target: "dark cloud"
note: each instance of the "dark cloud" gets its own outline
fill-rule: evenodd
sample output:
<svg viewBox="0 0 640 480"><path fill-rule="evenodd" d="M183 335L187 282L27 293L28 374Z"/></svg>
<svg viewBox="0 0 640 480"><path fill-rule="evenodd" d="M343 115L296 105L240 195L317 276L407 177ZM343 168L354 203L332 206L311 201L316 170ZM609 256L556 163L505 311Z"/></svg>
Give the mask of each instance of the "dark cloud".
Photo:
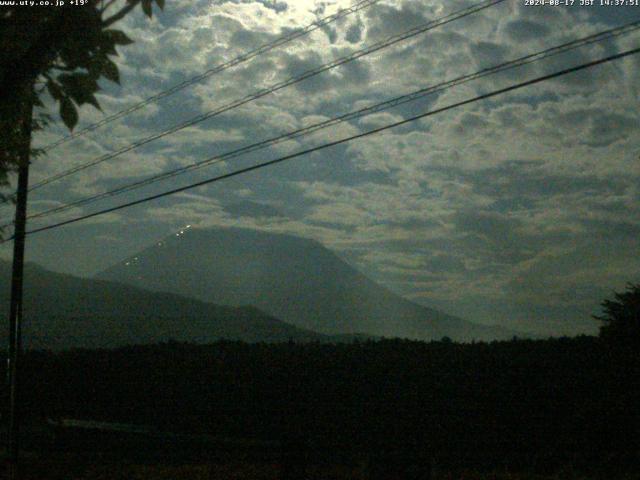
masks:
<svg viewBox="0 0 640 480"><path fill-rule="evenodd" d="M214 0L214 2L218 4L231 3L239 4L246 3L258 3L262 4L265 8L276 11L278 13L286 11L288 9L288 5L285 1L271 0ZM209 3L213 0L208 0Z"/></svg>
<svg viewBox="0 0 640 480"><path fill-rule="evenodd" d="M617 141L627 138L628 136L637 131L638 125L638 119L620 114L599 112L593 114L590 119L589 136L582 141L588 145L595 147L606 147Z"/></svg>
<svg viewBox="0 0 640 480"><path fill-rule="evenodd" d="M419 57L428 57L437 54L443 60L452 53L458 53L458 49L462 46L467 45L469 39L464 35L456 31L444 30L434 30L418 37L406 47L406 50L412 52Z"/></svg>
<svg viewBox="0 0 640 480"><path fill-rule="evenodd" d="M606 291L604 285L599 281L604 275L611 288L616 283L623 284L633 278L637 278L640 273L640 265L629 247L638 247L638 240L630 244L628 240L618 240L611 236L606 243L594 238L584 238L564 245L555 253L541 256L516 275L507 287L507 292L520 300L541 305L595 306L604 296ZM608 266L607 274L601 271L603 265ZM616 268L617 272L613 273L612 268ZM619 269L624 266L624 270Z"/></svg>
<svg viewBox="0 0 640 480"><path fill-rule="evenodd" d="M315 69L324 63L321 56L316 52L312 52L301 56L287 55L286 62L283 71L287 78L296 77L308 71ZM326 74L320 74L297 83L295 87L301 92L309 94L322 92L332 86L330 79Z"/></svg>
<svg viewBox="0 0 640 480"><path fill-rule="evenodd" d="M619 113L613 113L604 108L578 108L558 114L553 120L552 126L549 130L549 134L554 136L560 141L565 142L569 140L575 144L581 144L593 147L608 147L618 141L626 139L636 130L638 123L638 118Z"/></svg>
<svg viewBox="0 0 640 480"><path fill-rule="evenodd" d="M630 17L632 18L637 15L637 6L618 6L615 8L611 8L611 6L603 6L597 5L598 1L595 5L589 8L582 9L584 14L586 14L591 22L597 22L609 25L620 25L626 23Z"/></svg>
<svg viewBox="0 0 640 480"><path fill-rule="evenodd" d="M238 28L231 37L229 42L230 46L239 50L239 51L246 50L251 50L262 45L274 40L278 36L263 32L258 32L242 28Z"/></svg>
<svg viewBox="0 0 640 480"><path fill-rule="evenodd" d="M484 41L480 41L475 43L469 43L468 47L469 53L476 63L477 67L484 68L502 63L505 59L509 51L509 47L492 42Z"/></svg>
<svg viewBox="0 0 640 480"><path fill-rule="evenodd" d="M454 126L454 130L457 134L478 135L482 129L488 127L490 123L485 116L475 113L467 112L460 117L458 121Z"/></svg>
<svg viewBox="0 0 640 480"><path fill-rule="evenodd" d="M628 220L620 219L613 219L601 218L597 219L591 218L583 218L578 221L592 234L601 238L606 237L615 238L619 240L626 239L632 239L636 244L640 244L636 239L640 239L640 223L638 223L639 218L629 218Z"/></svg>
<svg viewBox="0 0 640 480"><path fill-rule="evenodd" d="M330 25L326 25L321 28L321 29L326 35L330 43L333 44L337 41L338 37L338 34L336 28Z"/></svg>
<svg viewBox="0 0 640 480"><path fill-rule="evenodd" d="M458 212L453 215L453 221L456 228L459 244L464 247L465 251L472 256L478 256L485 261L497 261L509 264L516 264L532 256L535 252L531 241L518 231L523 225L522 221L494 211L467 210Z"/></svg>
<svg viewBox="0 0 640 480"><path fill-rule="evenodd" d="M277 12L278 13L286 11L288 9L288 5L287 3L283 1L273 0L257 0L258 2L263 4L266 8L271 9Z"/></svg>
<svg viewBox="0 0 640 480"><path fill-rule="evenodd" d="M514 20L506 24L504 30L511 40L518 42L522 42L532 40L544 40L546 36L548 36L550 29L545 24L523 19L517 19L519 20Z"/></svg>
<svg viewBox="0 0 640 480"><path fill-rule="evenodd" d="M341 66L337 71L344 83L344 87L365 85L370 80L371 74L371 70L368 63L361 61L354 61Z"/></svg>
<svg viewBox="0 0 640 480"><path fill-rule="evenodd" d="M432 5L430 9L423 6L418 5L418 2L409 2L405 1L399 9L393 7L388 5L380 4L377 8L371 9L367 9L366 14L368 21L366 40L371 43L406 30L426 22L433 12L435 5Z"/></svg>
<svg viewBox="0 0 640 480"><path fill-rule="evenodd" d="M363 24L359 22L350 25L345 34L345 38L348 42L353 43L357 43L361 41L362 37L363 28Z"/></svg>
<svg viewBox="0 0 640 480"><path fill-rule="evenodd" d="M579 175L568 174L562 175L547 172L549 166L545 160L533 161L518 161L514 160L503 163L495 167L468 171L452 166L436 168L444 178L454 179L470 184L475 192L491 197L496 201L507 202L523 202L527 205L534 205L536 201L560 194L566 195L584 192L596 192L600 195L621 194L625 192L631 180L614 176L606 177L585 174Z"/></svg>
<svg viewBox="0 0 640 480"><path fill-rule="evenodd" d="M252 217L257 218L264 217L269 218L278 217L283 218L285 217L281 211L271 205L255 202L245 201L243 202L232 203L224 206L225 211L233 217Z"/></svg>

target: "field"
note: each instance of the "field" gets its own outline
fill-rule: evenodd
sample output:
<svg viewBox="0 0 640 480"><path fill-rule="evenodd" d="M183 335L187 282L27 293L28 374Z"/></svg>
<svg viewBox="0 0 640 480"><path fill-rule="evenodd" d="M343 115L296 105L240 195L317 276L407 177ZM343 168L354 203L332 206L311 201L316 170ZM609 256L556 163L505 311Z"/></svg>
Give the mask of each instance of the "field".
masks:
<svg viewBox="0 0 640 480"><path fill-rule="evenodd" d="M627 480L638 479L640 360L636 349L613 348L593 337L570 339L460 344L446 341L428 343L394 340L337 345L285 343L273 345L224 342L208 345L173 343L108 350L81 350L65 352L32 352L25 357L25 417L24 478L44 480L225 478L244 479L410 479ZM102 426L120 425L119 432Z"/></svg>

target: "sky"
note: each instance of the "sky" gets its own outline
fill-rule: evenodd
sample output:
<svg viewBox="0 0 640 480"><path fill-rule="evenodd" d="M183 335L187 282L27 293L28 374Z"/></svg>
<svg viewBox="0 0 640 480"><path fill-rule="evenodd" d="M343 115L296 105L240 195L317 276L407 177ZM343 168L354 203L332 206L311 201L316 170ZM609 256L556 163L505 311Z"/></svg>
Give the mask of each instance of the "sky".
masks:
<svg viewBox="0 0 640 480"><path fill-rule="evenodd" d="M640 56L635 56L455 109L274 166L124 210L28 237L26 259L57 271L89 277L189 223L195 227L236 226L314 238L378 282L409 299L479 323L494 324L545 335L596 333L600 301L640 278L640 140L637 136ZM268 138L369 105L640 18L640 6L526 6L524 0L508 1L359 59L151 143L126 154L32 192L28 212L35 213ZM138 10L119 25L136 43L119 49L120 86L105 82L98 97L103 113L89 106L80 109L80 128L351 4L347 1L198 0L167 3L164 12L156 11L151 21ZM441 0L383 0L329 26L208 79L53 150L32 164L31 183L38 181L286 79L477 2ZM518 82L640 45L638 32L466 84L384 111L112 198L29 223L32 229L366 131ZM53 125L36 136L35 145L46 145L66 132L55 113ZM0 247L2 258L11 258L10 244Z"/></svg>

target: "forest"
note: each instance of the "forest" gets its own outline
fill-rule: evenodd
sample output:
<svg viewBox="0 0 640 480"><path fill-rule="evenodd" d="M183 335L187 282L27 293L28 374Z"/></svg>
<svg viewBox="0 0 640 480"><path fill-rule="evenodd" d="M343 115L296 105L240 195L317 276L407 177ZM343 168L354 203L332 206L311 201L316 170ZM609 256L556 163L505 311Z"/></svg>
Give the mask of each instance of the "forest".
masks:
<svg viewBox="0 0 640 480"><path fill-rule="evenodd" d="M635 470L638 452L640 360L636 346L595 337L585 337L458 344L446 338L430 343L397 339L358 341L348 344L299 343L259 344L225 341L204 345L176 342L102 350L32 351L25 356L23 390L25 423L33 426L42 425L48 420L70 418L141 425L176 434L210 434L293 446L305 462L353 465L363 457L376 458L392 469L424 464L448 470L470 468L482 471L504 470L548 474L569 469L586 474L612 476ZM66 448L59 437L55 448Z"/></svg>

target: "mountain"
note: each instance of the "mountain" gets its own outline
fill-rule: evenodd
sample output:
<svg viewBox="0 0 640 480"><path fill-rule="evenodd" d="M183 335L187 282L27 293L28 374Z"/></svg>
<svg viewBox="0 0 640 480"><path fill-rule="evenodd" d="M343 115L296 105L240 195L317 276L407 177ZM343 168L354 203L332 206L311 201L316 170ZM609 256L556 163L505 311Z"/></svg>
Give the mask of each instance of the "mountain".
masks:
<svg viewBox="0 0 640 480"><path fill-rule="evenodd" d="M172 339L179 341L210 342L222 338L251 342L306 341L346 341L348 337L329 337L284 323L252 307L229 307L209 304L174 294L151 292L134 287L102 280L84 279L48 271L32 263L25 266L24 313L23 331L26 347L58 349L74 347L113 347L131 344L155 343ZM0 262L0 308L7 313L9 308L11 267L7 262ZM6 342L6 331L2 330L0 336Z"/></svg>
<svg viewBox="0 0 640 480"><path fill-rule="evenodd" d="M98 274L98 278L115 281L152 290L177 293L211 303L231 305L252 305L292 325L326 334L354 334L363 332L379 336L411 338L424 340L439 339L445 336L461 341L511 338L514 333L501 328L478 325L408 301L369 279L317 242L289 235L265 233L255 230L235 228L199 229L186 228Z"/></svg>

